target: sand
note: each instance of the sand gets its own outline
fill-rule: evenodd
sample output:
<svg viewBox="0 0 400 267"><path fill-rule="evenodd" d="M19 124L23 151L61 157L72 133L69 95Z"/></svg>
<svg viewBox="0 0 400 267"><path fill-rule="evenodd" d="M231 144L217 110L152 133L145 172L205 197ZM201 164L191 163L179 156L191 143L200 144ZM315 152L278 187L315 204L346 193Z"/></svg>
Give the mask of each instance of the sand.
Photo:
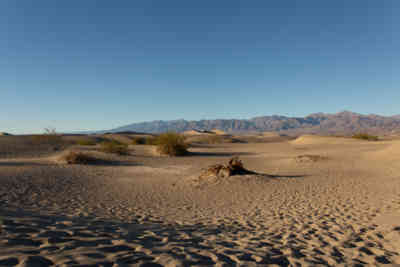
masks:
<svg viewBox="0 0 400 267"><path fill-rule="evenodd" d="M0 159L0 265L37 266L64 266L97 264L103 266L264 266L272 265L285 266L336 266L400 264L400 157L398 141L375 142L308 136L297 141L249 144L225 144L196 146L189 157L174 158L154 156L146 152L145 146L133 146L132 155L124 157L113 156L113 163L87 166L61 164L55 160L60 152L50 156ZM199 179L202 170L212 164L225 163L232 155L239 155L246 168L260 173L256 175L233 176L223 179L209 178Z"/></svg>
<svg viewBox="0 0 400 267"><path fill-rule="evenodd" d="M317 135L302 135L295 139L295 140L291 141L292 144L297 145L317 145L317 144L328 145L339 144L337 145L344 144L349 144L357 142L358 140L350 138L340 137L317 136L315 136Z"/></svg>

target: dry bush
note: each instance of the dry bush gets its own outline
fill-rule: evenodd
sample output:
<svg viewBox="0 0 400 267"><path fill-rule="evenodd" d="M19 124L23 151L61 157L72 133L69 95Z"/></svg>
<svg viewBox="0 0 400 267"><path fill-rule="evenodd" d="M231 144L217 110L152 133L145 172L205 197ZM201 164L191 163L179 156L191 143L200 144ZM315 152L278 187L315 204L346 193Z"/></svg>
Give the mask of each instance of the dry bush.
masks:
<svg viewBox="0 0 400 267"><path fill-rule="evenodd" d="M353 135L352 138L363 140L372 141L377 141L379 140L378 136L371 135L366 133L360 133Z"/></svg>
<svg viewBox="0 0 400 267"><path fill-rule="evenodd" d="M45 133L40 135L35 135L31 136L31 143L36 146L49 146L53 147L54 150L57 150L61 148L65 143L63 140L61 135L57 134L56 130L53 128L46 128L44 129Z"/></svg>
<svg viewBox="0 0 400 267"><path fill-rule="evenodd" d="M59 145L63 143L62 137L58 135L49 135L46 134L42 135L33 135L31 138L32 144L37 145Z"/></svg>
<svg viewBox="0 0 400 267"><path fill-rule="evenodd" d="M79 145L86 146L94 146L98 143L96 141L90 138L82 138L78 140L75 142Z"/></svg>
<svg viewBox="0 0 400 267"><path fill-rule="evenodd" d="M157 138L155 137L146 137L145 140L145 144L148 145L157 145Z"/></svg>
<svg viewBox="0 0 400 267"><path fill-rule="evenodd" d="M144 137L134 137L132 140L132 144L135 145L142 145L146 144L146 138Z"/></svg>
<svg viewBox="0 0 400 267"><path fill-rule="evenodd" d="M94 164L102 162L102 161L90 155L80 152L76 152L70 151L72 152L69 152L65 155L63 157L67 164Z"/></svg>
<svg viewBox="0 0 400 267"><path fill-rule="evenodd" d="M231 171L228 167L221 164L217 164L211 166L200 175L200 177L206 177L210 176L215 177L227 178L227 177L231 176Z"/></svg>
<svg viewBox="0 0 400 267"><path fill-rule="evenodd" d="M152 136L147 136L149 137L134 137L132 140L132 144L135 145L156 145L157 143L157 138Z"/></svg>
<svg viewBox="0 0 400 267"><path fill-rule="evenodd" d="M327 160L328 158L324 156L318 155L304 154L306 155L300 155L296 157L295 158L296 162L303 163L313 163Z"/></svg>
<svg viewBox="0 0 400 267"><path fill-rule="evenodd" d="M185 137L183 135L176 133L172 132L168 132L160 135L156 138L157 149L159 153L171 156L180 156L184 155L188 153L187 149L188 147L185 141Z"/></svg>
<svg viewBox="0 0 400 267"><path fill-rule="evenodd" d="M100 150L107 153L111 153L121 155L127 155L129 154L128 145L126 144L120 143L116 141L106 141L102 143L101 144L101 148Z"/></svg>

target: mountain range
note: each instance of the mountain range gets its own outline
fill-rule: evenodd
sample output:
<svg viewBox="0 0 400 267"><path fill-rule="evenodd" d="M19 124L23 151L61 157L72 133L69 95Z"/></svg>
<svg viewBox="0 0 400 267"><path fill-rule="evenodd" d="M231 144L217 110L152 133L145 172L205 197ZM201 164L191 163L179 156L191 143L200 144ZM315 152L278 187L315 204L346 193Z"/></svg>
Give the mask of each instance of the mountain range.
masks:
<svg viewBox="0 0 400 267"><path fill-rule="evenodd" d="M276 115L268 116L256 117L249 119L222 119L208 120L188 121L183 119L179 120L164 121L160 120L155 121L135 123L109 130L103 132L123 132L127 131L153 133L159 133L169 131L182 132L194 129L201 130L206 130L219 129L229 133L259 132L274 131L284 134L302 134L306 133L325 134L350 134L364 132L372 134L389 134L400 133L400 115L392 116L382 116L374 114L365 115L348 111L343 111L335 114L317 113L311 114L305 117L289 117Z"/></svg>

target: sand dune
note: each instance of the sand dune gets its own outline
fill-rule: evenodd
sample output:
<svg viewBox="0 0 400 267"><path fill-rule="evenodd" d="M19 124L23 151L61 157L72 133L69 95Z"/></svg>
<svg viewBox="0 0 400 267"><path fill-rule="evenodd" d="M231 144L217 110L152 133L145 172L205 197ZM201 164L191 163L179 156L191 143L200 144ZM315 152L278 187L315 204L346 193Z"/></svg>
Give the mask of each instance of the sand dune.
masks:
<svg viewBox="0 0 400 267"><path fill-rule="evenodd" d="M292 144L299 145L309 145L324 144L329 145L336 144L340 144L353 143L359 141L349 138L333 137L329 137L313 135L302 135L295 139L295 140L291 141Z"/></svg>
<svg viewBox="0 0 400 267"><path fill-rule="evenodd" d="M263 137L280 137L280 134L276 132L263 132L261 133Z"/></svg>
<svg viewBox="0 0 400 267"><path fill-rule="evenodd" d="M187 135L200 135L204 136L212 135L216 134L210 131L205 131L193 130L189 130L187 131L186 131L182 134Z"/></svg>
<svg viewBox="0 0 400 267"><path fill-rule="evenodd" d="M380 150L376 151L373 152L375 153L370 153L366 156L371 157L375 157L380 158L383 160L388 160L393 159L400 160L400 141L399 141L395 140L397 141L387 142L382 143L387 145L386 146Z"/></svg>
<svg viewBox="0 0 400 267"><path fill-rule="evenodd" d="M225 131L217 129L215 129L211 130L211 131L218 135L226 135L227 133Z"/></svg>
<svg viewBox="0 0 400 267"><path fill-rule="evenodd" d="M354 145L342 144L343 139L311 137L300 138L301 147L289 142L249 144L223 144L192 148L192 156L179 158L159 157L149 154L147 146L135 146L131 156L111 156L119 164L87 166L55 164L51 157L1 159L0 164L0 216L2 223L0 235L0 265L32 266L36 264L64 266L90 264L133 266L266 266L275 264L279 266L333 266L399 264L400 216L400 186L398 158L399 142L363 142L355 140ZM233 155L239 155L247 168L258 173L254 175L232 176L225 179L200 178L203 169L212 164L224 163Z"/></svg>
<svg viewBox="0 0 400 267"><path fill-rule="evenodd" d="M218 129L215 129L207 131L202 131L193 129L191 130L186 131L182 134L187 135L202 135L206 136L211 135L226 135L226 132L223 131Z"/></svg>
<svg viewBox="0 0 400 267"><path fill-rule="evenodd" d="M130 135L118 134L104 134L106 135L102 135L102 137L108 140L112 141L116 141L121 143L130 144L132 143L132 137Z"/></svg>

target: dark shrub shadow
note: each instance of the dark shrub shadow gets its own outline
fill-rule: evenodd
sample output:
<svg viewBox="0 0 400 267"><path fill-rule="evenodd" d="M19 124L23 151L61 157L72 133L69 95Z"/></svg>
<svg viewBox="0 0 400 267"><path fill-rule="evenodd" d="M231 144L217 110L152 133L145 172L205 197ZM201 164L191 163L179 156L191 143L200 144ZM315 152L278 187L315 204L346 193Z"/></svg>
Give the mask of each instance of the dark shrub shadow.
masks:
<svg viewBox="0 0 400 267"><path fill-rule="evenodd" d="M230 157L241 156L245 156L256 155L256 153L246 152L206 152L189 152L185 155L187 156L191 156L196 157L196 156L201 157Z"/></svg>

